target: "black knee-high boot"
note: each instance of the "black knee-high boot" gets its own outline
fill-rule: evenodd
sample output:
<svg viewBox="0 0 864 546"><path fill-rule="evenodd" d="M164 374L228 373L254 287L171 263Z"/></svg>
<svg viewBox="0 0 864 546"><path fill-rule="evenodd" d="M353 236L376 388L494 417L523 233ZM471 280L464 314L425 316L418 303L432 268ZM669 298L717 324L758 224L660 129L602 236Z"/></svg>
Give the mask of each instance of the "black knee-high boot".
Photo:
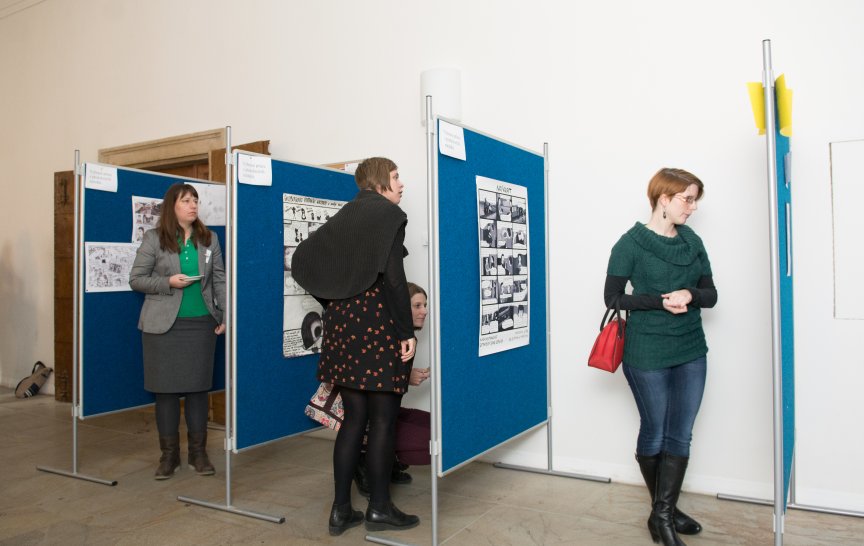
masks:
<svg viewBox="0 0 864 546"><path fill-rule="evenodd" d="M636 455L643 477L650 494L652 509L654 501L656 489L656 477L659 463L663 453L651 456L644 456ZM675 507L674 520L675 528L678 534L689 535L694 535L702 532L702 526L695 520ZM650 518L649 520L649 530L651 529Z"/></svg>
<svg viewBox="0 0 864 546"><path fill-rule="evenodd" d="M687 546L679 539L674 523L674 513L680 493L689 458L674 456L664 452L660 460L657 476L657 481L652 513L649 519L649 530L655 543L662 541L665 546Z"/></svg>

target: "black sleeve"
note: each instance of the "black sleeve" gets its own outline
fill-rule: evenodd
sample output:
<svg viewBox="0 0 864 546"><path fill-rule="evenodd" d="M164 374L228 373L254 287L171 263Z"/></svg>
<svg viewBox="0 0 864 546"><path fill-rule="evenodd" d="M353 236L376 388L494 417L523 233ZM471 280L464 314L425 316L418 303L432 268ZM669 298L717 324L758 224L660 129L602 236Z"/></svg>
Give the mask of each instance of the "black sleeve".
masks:
<svg viewBox="0 0 864 546"><path fill-rule="evenodd" d="M617 299L620 301L620 310L647 310L664 309L660 295L629 295L624 292L628 281L627 277L607 275L604 291L604 300L607 307L614 307Z"/></svg>
<svg viewBox="0 0 864 546"><path fill-rule="evenodd" d="M398 230L390 251L384 273L384 293L399 340L404 341L415 337L414 333L411 306L403 262L405 230L404 225Z"/></svg>
<svg viewBox="0 0 864 546"><path fill-rule="evenodd" d="M713 276L709 275L701 276L698 282L697 287L693 288L687 288L690 292L692 296L692 300L689 305L695 308L713 308L717 301L717 291L713 281Z"/></svg>

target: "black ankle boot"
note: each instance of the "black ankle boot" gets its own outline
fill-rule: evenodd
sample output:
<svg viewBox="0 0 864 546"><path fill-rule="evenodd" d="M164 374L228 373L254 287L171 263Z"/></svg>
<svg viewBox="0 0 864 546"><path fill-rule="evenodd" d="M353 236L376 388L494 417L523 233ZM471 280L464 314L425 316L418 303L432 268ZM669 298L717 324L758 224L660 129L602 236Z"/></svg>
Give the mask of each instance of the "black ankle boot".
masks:
<svg viewBox="0 0 864 546"><path fill-rule="evenodd" d="M410 529L417 526L420 521L418 516L414 515L406 515L391 502L383 503L379 504L370 502L365 515L365 528L369 531L398 530Z"/></svg>
<svg viewBox="0 0 864 546"><path fill-rule="evenodd" d="M659 464L655 496L652 513L649 519L649 530L655 543L662 541L664 546L687 546L679 539L674 523L674 511L679 497L689 458L674 456L664 452Z"/></svg>
<svg viewBox="0 0 864 546"><path fill-rule="evenodd" d="M341 505L333 504L329 518L329 534L335 536L341 535L345 530L358 525L364 520L364 514L360 511L353 510L350 502Z"/></svg>
<svg viewBox="0 0 864 546"><path fill-rule="evenodd" d="M354 479L358 492L364 497L369 498L370 494L368 478L368 472L365 457L365 453L361 453L358 463L354 471Z"/></svg>
<svg viewBox="0 0 864 546"><path fill-rule="evenodd" d="M409 473L403 471L409 467L401 463L398 459L398 457L394 457L394 464L391 473L390 482L394 484L408 484L412 482L413 478Z"/></svg>
<svg viewBox="0 0 864 546"><path fill-rule="evenodd" d="M662 453L651 456L644 456L636 455L636 459L639 464L641 472L651 497L651 504L653 509L656 487L656 475ZM674 514L674 522L675 528L678 534L687 535L695 535L701 532L702 528L701 524L686 514L681 511L676 507ZM650 532L651 529L650 518L648 524Z"/></svg>

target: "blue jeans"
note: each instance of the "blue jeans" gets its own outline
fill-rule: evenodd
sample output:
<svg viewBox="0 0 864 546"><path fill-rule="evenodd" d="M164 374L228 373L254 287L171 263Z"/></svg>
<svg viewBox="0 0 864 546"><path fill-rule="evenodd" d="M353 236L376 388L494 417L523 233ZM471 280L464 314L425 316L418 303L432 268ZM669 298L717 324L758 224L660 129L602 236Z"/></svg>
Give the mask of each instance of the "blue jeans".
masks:
<svg viewBox="0 0 864 546"><path fill-rule="evenodd" d="M689 457L692 430L702 399L706 377L707 361L705 356L674 367L648 371L635 368L624 363L624 373L635 399L641 420L636 452L640 456L652 456L664 451L672 455L683 457Z"/></svg>

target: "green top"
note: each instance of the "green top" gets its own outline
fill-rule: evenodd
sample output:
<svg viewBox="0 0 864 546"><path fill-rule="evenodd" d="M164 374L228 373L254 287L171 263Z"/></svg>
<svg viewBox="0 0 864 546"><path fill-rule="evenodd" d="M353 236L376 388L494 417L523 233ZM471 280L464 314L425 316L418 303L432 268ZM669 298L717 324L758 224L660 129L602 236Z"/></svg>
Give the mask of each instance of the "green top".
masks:
<svg viewBox="0 0 864 546"><path fill-rule="evenodd" d="M622 236L612 249L607 271L608 275L628 278L633 288L633 295L659 295L681 289L695 288L702 276L712 276L711 268L703 243L691 228L684 225L676 226L678 234L672 238L659 235L638 222ZM631 310L626 329L623 361L628 365L645 370L666 368L685 363L707 354L708 350L702 326L700 309L689 305L687 313L673 314L663 309Z"/></svg>
<svg viewBox="0 0 864 546"><path fill-rule="evenodd" d="M210 314L203 298L200 281L196 281L183 289L183 296L179 311L177 316L185 318L205 316ZM181 273L188 276L199 276L198 255L197 249L190 237L184 245L182 239L178 239L180 250L179 256Z"/></svg>

